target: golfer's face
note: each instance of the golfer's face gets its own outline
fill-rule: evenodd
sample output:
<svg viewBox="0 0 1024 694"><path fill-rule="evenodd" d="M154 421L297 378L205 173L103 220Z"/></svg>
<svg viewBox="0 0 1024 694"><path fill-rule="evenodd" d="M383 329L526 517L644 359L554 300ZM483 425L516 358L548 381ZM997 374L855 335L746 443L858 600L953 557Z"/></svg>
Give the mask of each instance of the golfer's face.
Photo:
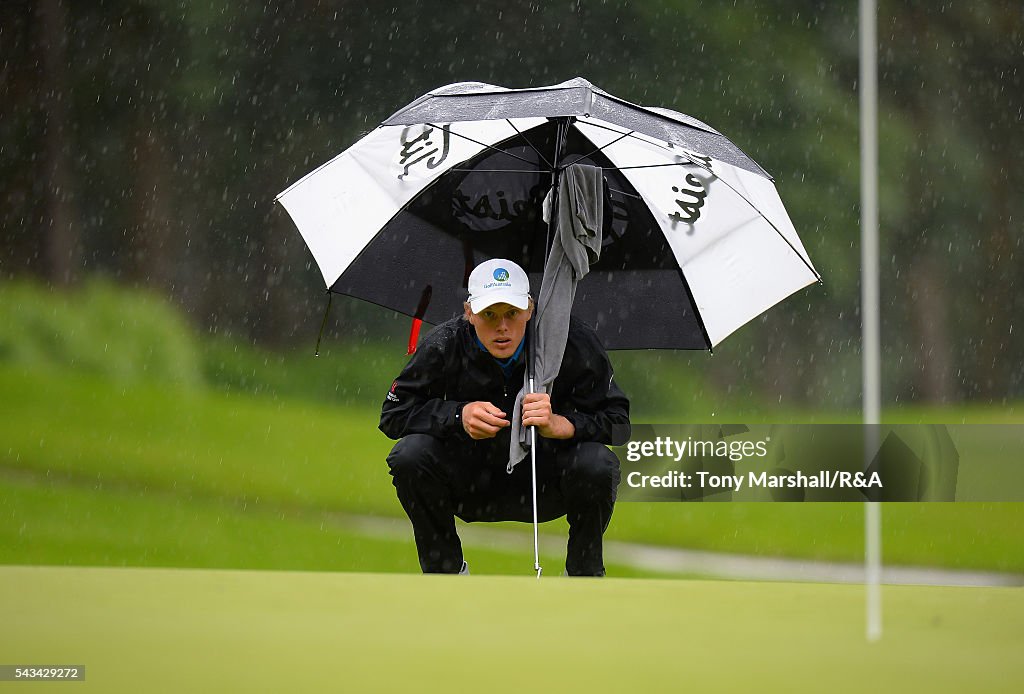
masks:
<svg viewBox="0 0 1024 694"><path fill-rule="evenodd" d="M492 356L505 360L513 355L524 337L527 323L533 313L528 310L523 310L505 303L499 303L490 306L475 314L467 309L467 318L474 327L478 338Z"/></svg>

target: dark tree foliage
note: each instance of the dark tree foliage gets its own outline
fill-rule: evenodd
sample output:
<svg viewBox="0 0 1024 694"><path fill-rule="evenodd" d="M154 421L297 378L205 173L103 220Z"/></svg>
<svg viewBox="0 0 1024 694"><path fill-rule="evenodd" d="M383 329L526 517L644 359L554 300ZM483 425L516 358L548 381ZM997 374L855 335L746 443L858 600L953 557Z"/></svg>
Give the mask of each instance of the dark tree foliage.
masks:
<svg viewBox="0 0 1024 694"><path fill-rule="evenodd" d="M322 280L300 238L272 197L300 176L339 152L393 111L432 87L467 79L517 86L555 83L579 75L630 101L673 107L711 123L771 171L826 285L803 291L729 339L714 358L694 357L689 363L727 390L809 403L848 404L859 398L859 196L856 5L821 1L697 3L672 0L543 2L405 0L392 3L315 0L251 3L238 0L11 0L0 4L0 258L4 277L35 275L61 286L94 272L164 292L184 306L198 326L274 346L309 342L320 320ZM1024 47L1021 9L1014 2L989 0L975 3L882 2L879 14L885 397L889 400L997 400L1023 395L1024 329L1013 324L1024 308L1014 282L1024 274L1021 244L1021 172ZM364 337L375 330L375 309L343 302L332 323L339 339Z"/></svg>

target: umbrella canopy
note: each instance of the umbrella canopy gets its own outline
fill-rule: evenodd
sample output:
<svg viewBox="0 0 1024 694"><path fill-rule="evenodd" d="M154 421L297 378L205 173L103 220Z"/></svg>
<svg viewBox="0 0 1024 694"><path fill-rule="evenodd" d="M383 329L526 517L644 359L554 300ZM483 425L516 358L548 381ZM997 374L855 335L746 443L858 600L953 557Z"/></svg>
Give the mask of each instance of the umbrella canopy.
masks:
<svg viewBox="0 0 1024 694"><path fill-rule="evenodd" d="M539 287L550 237L540 209L559 172L573 163L601 167L606 182L605 221L600 258L577 286L573 313L595 327L608 349L651 348L709 349L744 324L795 291L819 279L768 174L719 132L694 118L667 109L642 107L623 101L579 78L551 87L515 90L477 83L461 83L434 90L405 107L345 151L278 195L310 248L330 291L354 296L436 324L461 311L468 275L475 265L494 256L516 259L531 275L531 285Z"/></svg>

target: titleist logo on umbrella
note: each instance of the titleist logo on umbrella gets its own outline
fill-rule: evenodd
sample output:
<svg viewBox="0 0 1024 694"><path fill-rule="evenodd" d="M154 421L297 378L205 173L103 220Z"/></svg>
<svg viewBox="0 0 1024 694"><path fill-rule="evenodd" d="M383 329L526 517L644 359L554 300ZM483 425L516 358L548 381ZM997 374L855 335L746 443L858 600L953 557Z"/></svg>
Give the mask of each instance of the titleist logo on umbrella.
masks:
<svg viewBox="0 0 1024 694"><path fill-rule="evenodd" d="M438 129L431 126L423 126L416 136L411 135L418 129L411 127L402 128L400 137L399 165L402 169L402 173L398 175L399 180L405 178L409 173L410 169L423 161L427 169L435 169L447 159L450 146L450 124L445 124L440 129L440 138L437 133Z"/></svg>

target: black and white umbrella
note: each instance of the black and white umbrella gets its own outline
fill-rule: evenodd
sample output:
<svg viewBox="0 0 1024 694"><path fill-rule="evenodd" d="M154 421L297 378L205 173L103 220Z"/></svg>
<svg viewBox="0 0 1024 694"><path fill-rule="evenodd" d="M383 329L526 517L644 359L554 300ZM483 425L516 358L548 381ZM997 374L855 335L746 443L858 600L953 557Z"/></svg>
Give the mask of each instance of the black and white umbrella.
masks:
<svg viewBox="0 0 1024 694"><path fill-rule="evenodd" d="M418 321L438 323L461 311L469 274L478 263L491 258L516 259L531 275L531 287L539 288L555 227L544 222L543 206L568 167L578 164L602 169L604 185L601 208L600 254L574 287L572 312L593 326L608 349L651 348L710 349L741 326L797 290L820 279L796 233L769 175L719 132L692 117L671 110L630 104L578 78L549 87L514 90L480 83L458 83L429 92L385 120L380 127L278 195L309 246L330 291L368 300L416 318L409 348L413 350ZM532 446L535 569L540 577L536 495L536 446Z"/></svg>
<svg viewBox="0 0 1024 694"><path fill-rule="evenodd" d="M602 167L606 181L605 228L601 257L577 288L573 313L595 327L608 349L653 348L710 349L741 326L797 290L820 279L787 214L770 176L722 134L698 120L673 110L633 105L578 78L550 87L511 89L479 83L459 83L433 90L397 112L349 148L285 190L277 198L291 216L315 258L329 291L357 297L435 324L460 311L470 270L485 259L503 257L519 260L539 288L549 236L540 208L561 169L576 163Z"/></svg>

